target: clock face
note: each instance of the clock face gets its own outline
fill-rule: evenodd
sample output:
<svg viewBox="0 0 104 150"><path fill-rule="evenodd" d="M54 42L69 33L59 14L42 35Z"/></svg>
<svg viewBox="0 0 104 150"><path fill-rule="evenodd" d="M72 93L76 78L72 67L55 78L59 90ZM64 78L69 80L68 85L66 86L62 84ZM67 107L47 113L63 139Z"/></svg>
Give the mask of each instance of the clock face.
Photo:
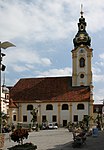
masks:
<svg viewBox="0 0 104 150"><path fill-rule="evenodd" d="M80 34L80 40L83 40L85 35L84 34Z"/></svg>
<svg viewBox="0 0 104 150"><path fill-rule="evenodd" d="M88 36L82 33L80 33L78 37L76 39L77 43L79 43L84 42L84 43L88 41Z"/></svg>

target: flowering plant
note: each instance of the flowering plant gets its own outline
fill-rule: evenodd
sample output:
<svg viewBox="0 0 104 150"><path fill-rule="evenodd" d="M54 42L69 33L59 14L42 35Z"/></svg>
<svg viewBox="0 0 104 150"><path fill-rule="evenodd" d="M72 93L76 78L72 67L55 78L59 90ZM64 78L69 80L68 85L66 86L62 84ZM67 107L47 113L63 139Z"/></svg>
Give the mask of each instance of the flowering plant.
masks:
<svg viewBox="0 0 104 150"><path fill-rule="evenodd" d="M19 128L21 129L16 129L11 135L11 140L14 140L12 141L17 142L21 144L22 146L23 142L23 139L26 138L27 140L29 133L28 135L28 131L25 129Z"/></svg>

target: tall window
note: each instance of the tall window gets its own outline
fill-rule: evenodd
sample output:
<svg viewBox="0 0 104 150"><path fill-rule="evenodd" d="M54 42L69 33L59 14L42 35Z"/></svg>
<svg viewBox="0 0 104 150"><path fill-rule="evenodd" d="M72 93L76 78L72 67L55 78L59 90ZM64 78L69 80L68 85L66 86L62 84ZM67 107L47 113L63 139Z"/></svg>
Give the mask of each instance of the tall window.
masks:
<svg viewBox="0 0 104 150"><path fill-rule="evenodd" d="M78 115L74 115L74 119L73 117L74 122L78 122Z"/></svg>
<svg viewBox="0 0 104 150"><path fill-rule="evenodd" d="M84 108L84 104L78 104L77 107L78 110L83 110Z"/></svg>
<svg viewBox="0 0 104 150"><path fill-rule="evenodd" d="M16 115L13 115L13 121L16 121Z"/></svg>
<svg viewBox="0 0 104 150"><path fill-rule="evenodd" d="M63 104L62 106L62 110L68 110L68 104Z"/></svg>
<svg viewBox="0 0 104 150"><path fill-rule="evenodd" d="M53 105L51 104L47 104L46 106L46 110L53 110Z"/></svg>
<svg viewBox="0 0 104 150"><path fill-rule="evenodd" d="M27 110L33 110L33 105L27 105Z"/></svg>
<svg viewBox="0 0 104 150"><path fill-rule="evenodd" d="M46 115L43 115L42 118L42 122L46 122Z"/></svg>
<svg viewBox="0 0 104 150"><path fill-rule="evenodd" d="M27 122L27 116L25 114L23 117L23 122Z"/></svg>
<svg viewBox="0 0 104 150"><path fill-rule="evenodd" d="M82 56L82 58L80 58L79 63L80 67L84 67L85 65L85 60Z"/></svg>
<svg viewBox="0 0 104 150"><path fill-rule="evenodd" d="M52 116L52 121L55 122L57 122L57 116L55 115Z"/></svg>

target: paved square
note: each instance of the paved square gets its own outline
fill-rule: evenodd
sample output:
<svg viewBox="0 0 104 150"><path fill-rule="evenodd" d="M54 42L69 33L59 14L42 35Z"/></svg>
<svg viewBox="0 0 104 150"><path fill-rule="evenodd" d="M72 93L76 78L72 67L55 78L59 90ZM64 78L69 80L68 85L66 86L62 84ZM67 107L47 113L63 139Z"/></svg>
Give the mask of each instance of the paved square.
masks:
<svg viewBox="0 0 104 150"><path fill-rule="evenodd" d="M35 144L36 146L37 144L37 149L40 150L51 150L55 149L60 150L68 144L69 144L70 141L72 141L72 133L67 130L69 129L60 128L59 129L49 130L40 130L39 132L33 131L34 132L29 132L29 136L28 139L24 140L24 144L26 142L31 142ZM9 134L6 134L5 137L5 145L3 150L7 150L7 148L17 144L18 143L9 140Z"/></svg>
<svg viewBox="0 0 104 150"><path fill-rule="evenodd" d="M38 132L34 131L29 133L29 138L26 140L24 140L24 143L28 142L32 142L33 144L37 145L37 150L73 150L72 145L72 141L73 141L72 137L72 133L67 130L69 129L60 128L59 129L53 130L41 130ZM91 136L87 137L86 144L81 147L81 150L104 150L104 131L99 131L98 137L93 137ZM14 142L9 140L9 135L7 132L5 135L5 145L3 149L4 150L8 150L6 149L12 146L16 145L18 144ZM79 148L74 148L74 150L79 150Z"/></svg>

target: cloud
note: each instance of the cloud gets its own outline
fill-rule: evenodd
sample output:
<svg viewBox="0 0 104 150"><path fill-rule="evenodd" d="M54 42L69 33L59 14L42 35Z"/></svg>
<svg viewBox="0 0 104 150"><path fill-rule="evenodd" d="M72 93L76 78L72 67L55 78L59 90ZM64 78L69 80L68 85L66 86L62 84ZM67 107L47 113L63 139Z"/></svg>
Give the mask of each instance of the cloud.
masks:
<svg viewBox="0 0 104 150"><path fill-rule="evenodd" d="M52 64L50 60L47 58L42 58L41 61L41 63L47 66L51 65Z"/></svg>
<svg viewBox="0 0 104 150"><path fill-rule="evenodd" d="M5 83L3 83L7 86L14 86L14 84L16 84L19 80L21 78L14 77L16 78L10 78L7 76L6 75ZM2 76L2 80L3 82L3 78ZM2 81L1 84L3 85Z"/></svg>
<svg viewBox="0 0 104 150"><path fill-rule="evenodd" d="M15 64L15 65L12 66L14 71L19 72L29 71L28 70L28 68L24 66L20 65L20 66Z"/></svg>
<svg viewBox="0 0 104 150"><path fill-rule="evenodd" d="M103 53L98 56L103 60L104 60L104 53Z"/></svg>
<svg viewBox="0 0 104 150"><path fill-rule="evenodd" d="M104 82L104 72L103 74L100 64L102 63L96 62L94 66L92 67L93 77L93 81L96 82ZM99 66L100 66L100 67L99 68Z"/></svg>
<svg viewBox="0 0 104 150"><path fill-rule="evenodd" d="M97 75L99 74L94 74L93 77L94 82L104 82L104 74L101 74Z"/></svg>
<svg viewBox="0 0 104 150"><path fill-rule="evenodd" d="M99 62L95 62L95 65L100 66L100 67L104 67L104 62L100 61ZM100 70L100 69L99 69ZM100 71L101 72L101 71Z"/></svg>
<svg viewBox="0 0 104 150"><path fill-rule="evenodd" d="M104 74L103 70L104 66L104 53L100 54L99 53L97 61L93 64L92 70L93 74L93 78L94 82L104 82Z"/></svg>
<svg viewBox="0 0 104 150"><path fill-rule="evenodd" d="M38 76L39 77L46 77L59 76L71 76L72 72L72 68L65 67L67 68L59 69L51 69L47 71L42 72L38 72L37 70Z"/></svg>
<svg viewBox="0 0 104 150"><path fill-rule="evenodd" d="M72 31L73 27L69 28L67 28L68 26L72 24L72 22L71 21L67 23L64 18L63 16L65 16L63 4L56 1L44 1L46 2L41 1L37 3L34 3L33 1L30 3L29 4L23 1L24 2L16 1L16 0L11 3L8 2L8 0L5 4L2 0L0 4L1 5L0 14L1 21L0 22L1 30L0 28L1 36L6 38L9 39L17 38L18 37L22 39L23 38L30 41L31 37L32 39L33 37L34 41L40 41L52 39L55 38L53 39L59 38L57 39L64 38L69 34L68 33L67 31Z"/></svg>
<svg viewBox="0 0 104 150"><path fill-rule="evenodd" d="M26 50L28 49L22 49L20 48L19 50L15 49L16 50L11 49L6 52L7 57L6 58L5 60L4 58L4 63L5 63L9 66L13 66L15 65L16 67L16 69L18 65L21 65L22 66L23 64L24 63L25 63L24 66L27 65L40 64L44 66L48 66L52 64L50 59L45 57L40 56L36 50L30 50L32 49ZM17 65L16 64L18 63L20 64ZM22 69L19 69L20 67L18 69L19 70L20 70ZM24 71L23 67L21 67L23 69Z"/></svg>
<svg viewBox="0 0 104 150"><path fill-rule="evenodd" d="M67 38L71 33L72 36L72 32L76 30L76 26L75 25L77 24L79 15L78 14L80 11L80 7L81 1L77 2L75 0L75 3L71 1L67 0L61 0L61 2L58 0L52 0L54 1L49 0L43 1L44 0L36 1L37 2L32 1L29 3L25 1L16 0L12 0L12 2L7 1L5 2L2 0L0 3L0 19L1 17L0 26L1 40L10 39L14 39L18 38L23 39L27 41L31 41L32 43L31 39L34 39L35 43L37 41L43 41L59 39L63 39ZM104 13L103 8L104 8L102 0L98 1L100 2L96 1L89 1L85 2L83 1L85 12L87 22L89 22L89 30L93 32L99 31L100 30L104 28L104 23L103 19L104 17ZM99 22L101 22L100 26L99 27Z"/></svg>
<svg viewBox="0 0 104 150"><path fill-rule="evenodd" d="M101 69L97 66L98 64L98 62L96 62L94 66L93 64L92 71L94 75L96 74L100 74L101 73ZM97 64L97 65L96 66L96 64Z"/></svg>
<svg viewBox="0 0 104 150"><path fill-rule="evenodd" d="M96 100L95 103L103 103L104 97L102 93L104 93L104 88L100 89L96 89L98 90L94 92L94 99Z"/></svg>

